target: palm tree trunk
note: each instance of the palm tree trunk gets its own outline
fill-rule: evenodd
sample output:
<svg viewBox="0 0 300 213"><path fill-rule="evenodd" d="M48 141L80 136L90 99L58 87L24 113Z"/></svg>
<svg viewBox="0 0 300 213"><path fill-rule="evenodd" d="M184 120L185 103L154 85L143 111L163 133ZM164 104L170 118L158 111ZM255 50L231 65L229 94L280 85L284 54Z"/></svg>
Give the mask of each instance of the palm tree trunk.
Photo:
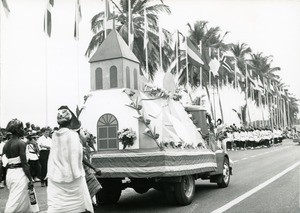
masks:
<svg viewBox="0 0 300 213"><path fill-rule="evenodd" d="M287 100L283 99L283 104L282 102L283 108L283 119L284 127L288 126L287 125L287 119L286 114L287 116L286 111L286 101Z"/></svg>
<svg viewBox="0 0 300 213"><path fill-rule="evenodd" d="M248 116L249 122L246 121L246 125L252 124L251 123L251 119L249 109L248 102L248 98L246 94L245 98L246 104L246 112Z"/></svg>
<svg viewBox="0 0 300 213"><path fill-rule="evenodd" d="M262 101L261 93L262 92L258 91L259 101L259 105L261 109L262 115L263 126L262 124L263 127L265 124L264 113L264 109Z"/></svg>
<svg viewBox="0 0 300 213"><path fill-rule="evenodd" d="M214 117L214 113L212 104L210 95L209 90L206 84L205 83L205 87L209 101L211 110L212 117Z"/></svg>

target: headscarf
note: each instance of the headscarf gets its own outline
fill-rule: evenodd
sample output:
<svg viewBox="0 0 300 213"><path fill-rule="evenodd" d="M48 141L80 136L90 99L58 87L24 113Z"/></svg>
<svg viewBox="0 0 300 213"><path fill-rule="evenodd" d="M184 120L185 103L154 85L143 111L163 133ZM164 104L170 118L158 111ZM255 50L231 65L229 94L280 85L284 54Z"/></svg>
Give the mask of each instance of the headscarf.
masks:
<svg viewBox="0 0 300 213"><path fill-rule="evenodd" d="M79 129L81 125L80 121L79 121L75 115L68 107L69 106L62 106L58 108L57 121L59 125L65 122L71 121L70 122L70 124L68 128L75 130Z"/></svg>

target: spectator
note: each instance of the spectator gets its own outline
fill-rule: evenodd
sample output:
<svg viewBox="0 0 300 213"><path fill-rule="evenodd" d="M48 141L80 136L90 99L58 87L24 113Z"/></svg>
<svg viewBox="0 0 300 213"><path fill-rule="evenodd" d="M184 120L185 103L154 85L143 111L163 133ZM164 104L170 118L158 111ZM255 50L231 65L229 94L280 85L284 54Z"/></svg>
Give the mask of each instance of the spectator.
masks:
<svg viewBox="0 0 300 213"><path fill-rule="evenodd" d="M27 159L30 166L30 172L35 182L39 182L40 181L41 173L41 168L39 158L39 149L38 145L36 141L36 138L38 138L36 131L32 130L34 131L29 132L28 136L27 137L28 141L27 142L27 148L26 146L27 152Z"/></svg>
<svg viewBox="0 0 300 213"><path fill-rule="evenodd" d="M225 123L224 125L222 119L219 118L217 121L216 132L216 139L218 142L218 146L224 150L226 153L227 151L226 140L223 139L225 139L227 135L226 134L226 128Z"/></svg>
<svg viewBox="0 0 300 213"><path fill-rule="evenodd" d="M9 195L4 212L32 212L30 201L28 194L28 188L32 188L33 186L32 178L30 174L29 167L26 158L26 144L19 139L24 135L24 130L23 123L16 119L12 119L8 124L6 130L12 133L12 137L5 145L3 149L3 155L7 160L7 175L6 179L7 187L9 191Z"/></svg>
<svg viewBox="0 0 300 213"><path fill-rule="evenodd" d="M42 135L37 141L40 151L40 159L39 157L41 168L41 185L42 187L47 186L47 179L46 181L47 170L48 160L51 147L51 142L50 133L49 129L43 127L41 131Z"/></svg>

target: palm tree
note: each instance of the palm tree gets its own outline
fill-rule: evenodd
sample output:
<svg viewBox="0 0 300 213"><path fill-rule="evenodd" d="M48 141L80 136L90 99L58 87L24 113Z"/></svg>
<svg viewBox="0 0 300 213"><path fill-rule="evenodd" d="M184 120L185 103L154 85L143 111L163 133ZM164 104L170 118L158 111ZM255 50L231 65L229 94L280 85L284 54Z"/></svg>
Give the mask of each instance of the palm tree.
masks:
<svg viewBox="0 0 300 213"><path fill-rule="evenodd" d="M203 71L203 82L206 87L209 82L209 62L213 56L214 57L217 57L217 53L216 51L218 48L221 53L227 51L231 46L223 42L224 38L229 32L225 32L222 36L220 33L221 31L220 27L212 27L208 28L208 21L196 21L193 26L193 27L189 24L187 24L189 28L189 37L193 43L197 46L202 43L201 49L202 55L202 59L204 63L202 67ZM195 79L199 80L199 69L200 68L196 69L197 76L194 76L195 72L191 72L189 77L194 80L192 83L196 82ZM212 75L211 81L212 85L217 85L217 79ZM220 80L226 77L222 74L225 72L220 72ZM212 50L212 57L209 53L209 48L213 49ZM186 70L183 70L184 75ZM190 63L189 66L193 66Z"/></svg>
<svg viewBox="0 0 300 213"><path fill-rule="evenodd" d="M297 120L297 116L298 118L297 114L299 113L299 110L298 103L296 102L300 101L294 97L290 96L288 98L289 100L288 105L289 111L288 109L289 113L290 125L292 126Z"/></svg>
<svg viewBox="0 0 300 213"><path fill-rule="evenodd" d="M216 53L214 53L214 56L211 56L208 51L209 48L218 48L222 51L226 51L229 47L223 43L224 36L225 38L227 31L222 37L220 33L221 29L219 27L215 27L207 28L208 21L198 21L194 23L193 27L189 24L187 24L189 28L189 38L194 45L197 46L202 43L201 47L202 57L204 64L201 68L202 68L202 82L207 94L210 104L212 115L215 119L211 98L208 87L209 81L209 71L210 73L209 63L212 57L216 57ZM197 85L200 79L200 74L199 67L196 67L192 64L188 62L187 67L189 71L189 82L192 87ZM186 81L186 69L185 54L181 53L180 61L182 61L181 64L185 66L180 68L182 69L180 79L180 84L184 84ZM211 85L218 85L217 82L218 78L222 79L222 75L215 77L211 75ZM221 111L221 115L223 115L221 101L219 100L220 107Z"/></svg>
<svg viewBox="0 0 300 213"><path fill-rule="evenodd" d="M149 76L153 79L154 75L158 68L159 60L159 43L158 14L163 12L170 14L170 8L161 1L161 4L149 5L150 0L131 0L132 16L134 40L133 52L139 60L141 69L145 69L146 65L145 57L144 44L144 13L143 15L144 8L146 8L147 18L149 27L148 35L149 39L148 46L148 53L149 61L148 65L149 71ZM91 29L94 34L86 51L86 56L90 56L104 40L104 27L103 29L104 12L102 11L94 16L91 21ZM120 0L119 6L111 0L112 3L116 6L118 10L114 16L116 23L116 29L122 37L127 43L128 39L128 0ZM172 50L169 45L171 36L169 32L163 29L164 39L164 43L162 48L163 58L163 65L164 71L169 66L170 62L170 55L172 54Z"/></svg>
<svg viewBox="0 0 300 213"><path fill-rule="evenodd" d="M246 75L246 65L247 55L249 55L252 51L250 47L247 44L243 43L239 43L237 44L233 44L230 49L230 50L233 54L235 58L236 64L238 68L242 73L245 77ZM243 92L244 90L245 94L245 101L246 103L245 108L247 115L248 113L249 120L251 123L251 120L248 107L248 88L246 88L246 83L244 87L242 83L241 87ZM246 118L245 120L243 120L244 125L248 125L247 124ZM240 83L243 81L239 81ZM246 81L248 80L247 78Z"/></svg>
<svg viewBox="0 0 300 213"><path fill-rule="evenodd" d="M247 60L247 56L253 51L251 49L247 44L243 43L239 43L237 44L233 44L230 49L230 50L233 54L235 58L238 69L241 71L244 76L246 75L246 71L245 66Z"/></svg>
<svg viewBox="0 0 300 213"><path fill-rule="evenodd" d="M263 53L259 52L260 53L252 53L248 64L253 71L254 71L254 75L258 76L258 78L262 81L260 82L265 82L266 79L268 79L268 84L272 82L274 82L278 83L279 81L279 76L274 72L280 71L280 67L272 67L272 56L264 56ZM275 94L271 93L267 88L266 93L266 103L268 106L270 115L271 123L272 128L273 126L273 120L274 122L273 115L273 111L271 105L272 101L273 103L273 98L271 97Z"/></svg>

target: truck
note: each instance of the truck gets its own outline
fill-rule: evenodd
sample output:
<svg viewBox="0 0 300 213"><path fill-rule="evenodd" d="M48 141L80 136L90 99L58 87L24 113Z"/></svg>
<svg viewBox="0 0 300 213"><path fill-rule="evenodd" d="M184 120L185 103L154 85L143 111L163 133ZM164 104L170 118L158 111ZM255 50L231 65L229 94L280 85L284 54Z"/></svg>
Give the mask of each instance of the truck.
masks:
<svg viewBox="0 0 300 213"><path fill-rule="evenodd" d="M144 131L143 138L140 133L139 141L140 147L137 149L99 149L92 157L91 161L94 166L101 169L102 175L97 177L103 188L96 194L97 203L102 204L116 204L120 198L122 191L128 188L133 188L136 192L141 194L145 193L152 188L163 192L168 202L177 205L188 205L193 201L195 194L195 182L197 179L208 180L212 183L216 183L219 188L224 188L229 185L232 168L228 154L223 149L212 150L210 144L215 144L215 140L213 136L209 131L206 121L206 111L199 106L184 106L185 115L197 129L201 129L201 134L209 136L205 146L185 146L178 144L171 143L149 147L142 146L144 140L146 140L145 135L149 137ZM142 128L143 123L147 128L147 119L138 117L140 110L147 105L127 104L128 107L138 112L135 119L139 120L139 127ZM112 120L112 117L107 117L103 120ZM103 132L101 128L98 128L98 133ZM144 102L148 99L143 97ZM160 121L165 119L159 118ZM98 140L99 144L102 141ZM131 91L126 94L130 94ZM172 124L176 125L176 122Z"/></svg>
<svg viewBox="0 0 300 213"><path fill-rule="evenodd" d="M164 76L160 78L162 84L150 85L146 75L141 75L140 62L116 30L112 30L98 48L90 59L90 79L91 91L85 98L84 106L80 109L80 118L82 125L92 134L96 136L96 150L91 161L94 166L101 169L102 173L98 178L103 187L96 196L98 203L105 203L112 204L118 202L123 190L130 187L139 193L146 193L151 187L164 192L168 200L179 205L188 205L193 201L195 190L195 179L207 179L221 187L228 187L232 170L228 154L221 150L215 150L214 139L213 135L209 133L206 122L205 110L198 106L184 106L181 101L182 94L176 83L175 78L170 72L164 72ZM199 132L209 136L206 142ZM124 132L128 132L127 136L123 138Z"/></svg>

